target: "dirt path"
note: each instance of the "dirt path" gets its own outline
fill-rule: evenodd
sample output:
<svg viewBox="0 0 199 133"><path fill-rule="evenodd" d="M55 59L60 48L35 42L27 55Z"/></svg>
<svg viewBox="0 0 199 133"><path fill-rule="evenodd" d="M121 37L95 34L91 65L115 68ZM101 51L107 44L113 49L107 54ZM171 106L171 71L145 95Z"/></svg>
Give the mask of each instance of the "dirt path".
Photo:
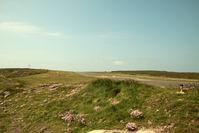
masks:
<svg viewBox="0 0 199 133"><path fill-rule="evenodd" d="M179 87L180 84L184 84L186 88L187 87L191 87L195 86L199 87L199 82L179 81L163 80L147 79L143 79L130 76L116 76L108 75L101 73L85 72L80 72L78 73L84 76L87 76L101 78L115 79L122 80L133 80L138 81L145 84L157 86L162 87Z"/></svg>

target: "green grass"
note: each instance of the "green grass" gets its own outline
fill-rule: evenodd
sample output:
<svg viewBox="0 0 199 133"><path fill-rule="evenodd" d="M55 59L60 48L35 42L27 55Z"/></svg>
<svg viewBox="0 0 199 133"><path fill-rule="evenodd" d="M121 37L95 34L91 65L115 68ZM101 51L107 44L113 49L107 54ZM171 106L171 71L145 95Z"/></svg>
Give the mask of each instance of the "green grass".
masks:
<svg viewBox="0 0 199 133"><path fill-rule="evenodd" d="M20 77L24 77L28 76L33 75L44 73L47 73L48 71L49 70L37 69L20 68L11 68L7 69L0 69L0 92L1 90L4 91L8 91L12 93L10 94L14 94L22 91L22 90L18 88L23 88L25 84L25 82L21 80L17 79ZM2 92L0 95L1 96L3 96Z"/></svg>
<svg viewBox="0 0 199 133"><path fill-rule="evenodd" d="M171 128L165 128L165 131L181 133L186 132L199 132L199 128L198 124L199 119L198 115L199 109L199 93L197 88L193 88L185 95L176 95L177 88L160 88L142 84L132 81L120 81L105 79L99 79L84 77L76 73L60 71L58 76L55 71L49 71L45 73L21 77L15 77L14 79L21 83L25 89L20 92L14 93L6 98L0 98L0 132L8 133L13 132L25 133L44 132L62 133L67 132L67 128L71 129L71 133L85 133L92 130L101 129L124 129L127 122L135 122L140 127L160 127L162 128L166 126L173 125ZM85 114L86 126L75 120L72 123L69 128L66 122L59 116L67 111L70 111L72 115ZM139 118L130 118L130 109L137 109L143 112L143 117ZM40 86L44 83L51 85L55 83L64 83L54 91L50 91L48 86ZM71 91L79 88L80 92L70 97L66 97ZM94 108L97 106L101 107L97 112ZM86 88L82 89L80 88L87 84ZM122 125L120 122L121 120L125 122Z"/></svg>
<svg viewBox="0 0 199 133"><path fill-rule="evenodd" d="M49 72L37 75L33 75L25 77L22 77L16 78L23 82L26 82L27 86L40 84L41 83L54 83L58 82L67 84L80 83L86 83L92 79L94 78L88 78L80 75L74 72L60 71L47 71ZM59 72L59 74L58 74L55 72Z"/></svg>
<svg viewBox="0 0 199 133"><path fill-rule="evenodd" d="M5 69L0 69L0 76L3 77L9 78L18 77L22 77L32 75L44 73L48 72L48 70L40 69L36 69L22 68L9 68Z"/></svg>

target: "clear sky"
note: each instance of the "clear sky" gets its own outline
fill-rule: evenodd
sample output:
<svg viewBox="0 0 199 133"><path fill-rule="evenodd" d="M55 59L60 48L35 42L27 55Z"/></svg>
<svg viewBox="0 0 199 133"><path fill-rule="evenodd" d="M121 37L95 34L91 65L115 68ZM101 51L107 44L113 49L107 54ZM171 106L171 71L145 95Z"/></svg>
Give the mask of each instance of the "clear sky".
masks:
<svg viewBox="0 0 199 133"><path fill-rule="evenodd" d="M61 70L86 71L100 71L123 70L161 70L176 71L199 72L199 0L0 0L0 68L11 67L22 67L41 68Z"/></svg>

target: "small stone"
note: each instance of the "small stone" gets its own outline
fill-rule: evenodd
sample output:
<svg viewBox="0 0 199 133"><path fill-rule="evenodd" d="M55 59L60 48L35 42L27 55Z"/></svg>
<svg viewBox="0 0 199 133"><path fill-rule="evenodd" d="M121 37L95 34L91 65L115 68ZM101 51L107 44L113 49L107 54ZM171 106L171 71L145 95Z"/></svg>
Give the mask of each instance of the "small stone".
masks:
<svg viewBox="0 0 199 133"><path fill-rule="evenodd" d="M147 123L150 125L152 124L152 123L149 119Z"/></svg>
<svg viewBox="0 0 199 133"><path fill-rule="evenodd" d="M42 101L45 102L43 103L47 102L47 99L46 99Z"/></svg>
<svg viewBox="0 0 199 133"><path fill-rule="evenodd" d="M124 124L124 121L122 120L120 120L120 124Z"/></svg>
<svg viewBox="0 0 199 133"><path fill-rule="evenodd" d="M96 111L100 110L102 108L99 106L95 106L94 109Z"/></svg>
<svg viewBox="0 0 199 133"><path fill-rule="evenodd" d="M21 108L25 106L25 104L23 104L20 106Z"/></svg>
<svg viewBox="0 0 199 133"><path fill-rule="evenodd" d="M179 99L176 101L183 101L183 99Z"/></svg>

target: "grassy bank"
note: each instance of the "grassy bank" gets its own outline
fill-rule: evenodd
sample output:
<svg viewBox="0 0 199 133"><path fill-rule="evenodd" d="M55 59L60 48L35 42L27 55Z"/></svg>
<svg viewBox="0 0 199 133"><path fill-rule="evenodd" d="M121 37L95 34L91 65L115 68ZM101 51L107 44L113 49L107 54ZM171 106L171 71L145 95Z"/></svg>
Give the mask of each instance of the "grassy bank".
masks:
<svg viewBox="0 0 199 133"><path fill-rule="evenodd" d="M170 88L163 89L145 85L130 81L114 81L106 79L100 79L91 83L88 87L72 98L70 104L63 100L58 104L65 104L65 110L70 111L75 114L87 114L86 119L87 125L85 126L77 125L80 123L73 122L70 128L73 132L86 132L90 130L99 129L124 129L126 123L130 122L134 122L140 127L156 127L161 126L165 131L171 132L175 131L180 133L185 132L197 132L199 128L197 124L198 120L199 120L198 113L199 110L197 106L199 105L198 100L198 92L195 90L190 91L188 95L176 95L176 89L168 89ZM137 110L137 109L144 113L142 118L130 118L130 110ZM94 109L99 106L99 111ZM51 107L56 106L56 102L53 106Z"/></svg>
<svg viewBox="0 0 199 133"><path fill-rule="evenodd" d="M0 100L0 132L10 133L11 132L21 133L48 132L55 133L60 132L85 133L92 130L101 129L124 129L126 124L129 122L133 122L137 124L139 128L144 127L159 127L169 132L177 132L181 133L186 132L199 132L198 124L199 120L198 114L199 96L197 89L193 89L188 92L188 94L182 95L177 95L176 93L177 89L173 88L160 88L146 85L131 81L118 81L106 79L99 79L84 77L78 74L71 72L59 72L59 74L55 71L47 71L49 72L40 74L14 78L23 84L23 88L17 87L23 91L8 96L6 98L2 96ZM139 118L132 118L129 113L133 110L140 110L143 114L143 116ZM71 117L66 118L67 115Z"/></svg>
<svg viewBox="0 0 199 133"><path fill-rule="evenodd" d="M40 69L36 69L22 68L9 68L5 69L0 69L0 76L3 77L8 78L21 77L33 75L38 74L44 73L48 72L48 70Z"/></svg>
<svg viewBox="0 0 199 133"><path fill-rule="evenodd" d="M0 69L0 91L8 91L12 94L11 95L22 91L23 90L19 88L23 88L25 86L25 82L21 80L17 79L20 77L25 77L27 76L39 74L46 73L48 72L48 70L38 69L19 68L11 68L7 69ZM1 96L3 96L2 92L0 95Z"/></svg>

